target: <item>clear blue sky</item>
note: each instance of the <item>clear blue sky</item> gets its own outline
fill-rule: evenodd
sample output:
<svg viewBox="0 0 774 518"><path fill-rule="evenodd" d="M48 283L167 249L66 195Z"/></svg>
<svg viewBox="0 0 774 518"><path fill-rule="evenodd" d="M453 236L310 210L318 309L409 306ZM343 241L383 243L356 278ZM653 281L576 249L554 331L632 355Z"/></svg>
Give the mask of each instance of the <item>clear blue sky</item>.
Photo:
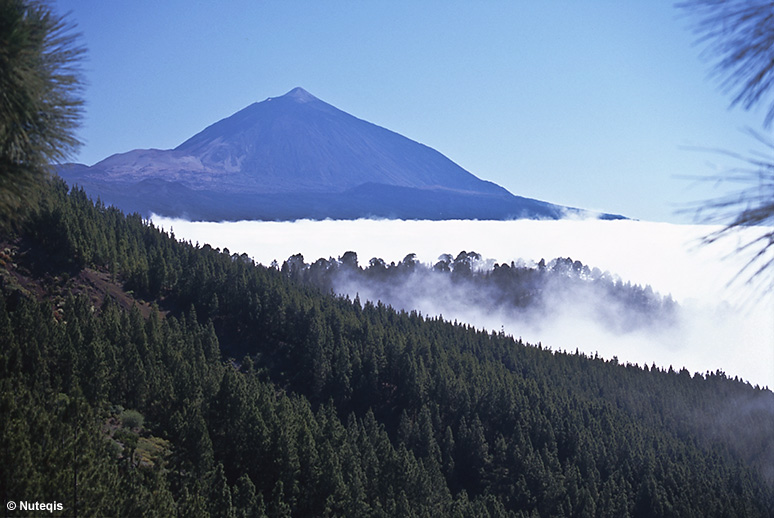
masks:
<svg viewBox="0 0 774 518"><path fill-rule="evenodd" d="M75 160L90 165L110 155L138 148L172 148L212 123L256 101L283 94L297 86L350 113L435 148L477 176L496 182L516 194L566 205L613 212L645 220L687 222L691 220L673 213L680 205L722 192L677 176L706 174L729 160L709 152L687 151L684 146L720 147L743 152L755 146L740 130L747 126L759 130L764 112L728 108L730 100L708 77L709 63L701 59L686 17L668 1L463 1L265 1L127 0L115 1L59 0L53 6L77 24L89 53L84 65L86 112L80 136L85 143Z"/></svg>

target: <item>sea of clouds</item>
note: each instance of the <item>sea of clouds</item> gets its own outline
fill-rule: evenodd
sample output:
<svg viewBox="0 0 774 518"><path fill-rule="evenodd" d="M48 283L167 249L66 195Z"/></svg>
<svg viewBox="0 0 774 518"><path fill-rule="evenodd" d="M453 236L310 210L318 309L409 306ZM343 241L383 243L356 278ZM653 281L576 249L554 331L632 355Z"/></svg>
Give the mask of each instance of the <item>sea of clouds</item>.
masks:
<svg viewBox="0 0 774 518"><path fill-rule="evenodd" d="M508 263L522 259L527 263L567 256L636 284L648 285L663 295L671 295L681 306L679 325L656 326L627 333L617 333L595 321L582 307L516 319L507 313L468 304L456 294L434 284L432 291L416 289L392 290L403 295L384 302L403 309L416 309L427 315L435 315L506 333L557 350L578 351L620 361L701 372L720 370L758 385L774 388L774 292L771 272L757 277L753 283L746 283L747 276L737 276L751 255L733 252L743 243L761 234L761 229L749 228L713 245L701 245L701 239L717 227L623 220L495 221L416 221L380 220L268 222L200 222L154 217L152 222L183 240L245 254L265 265L281 263L293 254L301 253L308 264L319 258L338 258L348 251L356 252L362 266L374 257L396 263L412 252L420 262L434 264L440 255L474 251L492 262ZM364 299L370 298L369 287L343 283L337 290Z"/></svg>

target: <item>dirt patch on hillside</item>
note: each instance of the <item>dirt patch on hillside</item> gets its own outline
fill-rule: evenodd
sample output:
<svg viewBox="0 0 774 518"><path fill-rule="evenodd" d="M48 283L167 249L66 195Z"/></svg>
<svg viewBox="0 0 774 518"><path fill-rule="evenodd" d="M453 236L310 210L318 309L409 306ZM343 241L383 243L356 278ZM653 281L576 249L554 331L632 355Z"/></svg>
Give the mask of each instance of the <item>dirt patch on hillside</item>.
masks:
<svg viewBox="0 0 774 518"><path fill-rule="evenodd" d="M141 312L144 318L148 318L152 310L151 304L136 298L131 293L124 290L120 283L116 282L109 273L86 268L80 272L75 279L74 288L75 293L81 292L88 296L96 307L100 307L103 303L106 297L110 297L115 301L124 309L128 310L136 305ZM161 312L163 316L166 312Z"/></svg>
<svg viewBox="0 0 774 518"><path fill-rule="evenodd" d="M87 268L83 269L76 274L63 273L55 275L48 273L42 277L33 275L31 271L17 263L18 246L6 242L0 244L0 277L7 287L18 290L39 301L47 300L53 302L55 313L60 308L63 301L68 295L82 294L88 297L95 309L99 309L108 296L124 309L129 310L135 305L144 317L148 318L152 310L152 304L134 297L132 292L124 290L122 283L108 272ZM167 311L160 311L162 316L166 315Z"/></svg>

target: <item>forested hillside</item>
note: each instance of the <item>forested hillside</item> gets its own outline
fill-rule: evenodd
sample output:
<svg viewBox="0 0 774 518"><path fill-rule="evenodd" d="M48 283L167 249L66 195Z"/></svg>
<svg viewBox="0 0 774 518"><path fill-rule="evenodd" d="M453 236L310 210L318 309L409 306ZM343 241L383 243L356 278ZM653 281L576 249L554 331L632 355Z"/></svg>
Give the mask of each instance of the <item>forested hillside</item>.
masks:
<svg viewBox="0 0 774 518"><path fill-rule="evenodd" d="M697 375L549 351L506 336L325 293L283 270L254 264L247 256L176 240L141 219L90 201L84 193L56 180L41 196L40 205L3 234L0 261L0 458L3 499L63 503L62 516L386 516L612 516L771 516L774 505L774 394L717 372Z"/></svg>

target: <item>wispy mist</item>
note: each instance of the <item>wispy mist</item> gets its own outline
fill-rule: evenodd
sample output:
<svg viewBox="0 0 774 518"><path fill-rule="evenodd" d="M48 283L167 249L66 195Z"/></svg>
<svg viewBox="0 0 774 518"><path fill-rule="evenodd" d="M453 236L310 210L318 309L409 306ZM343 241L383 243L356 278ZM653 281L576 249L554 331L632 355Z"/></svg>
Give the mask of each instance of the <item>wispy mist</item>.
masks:
<svg viewBox="0 0 774 518"><path fill-rule="evenodd" d="M692 372L722 371L760 385L774 387L774 293L761 284L772 280L763 278L757 287L733 281L737 272L745 263L745 258L732 254L735 244L730 242L709 247L699 246L699 239L712 229L702 226L630 221L404 221L384 220L208 223L154 218L154 223L174 232L176 237L248 255L267 266L276 260L280 265L291 255L299 253L310 263L319 258L336 258L353 250L364 265L373 257L397 263L411 252L423 263L434 265L442 254L473 250L489 261L481 267L521 260L526 264L568 257L619 277L622 281L651 287L662 295L671 295L680 305L678 322L664 326L658 322L622 331L594 311L594 307L606 307L612 319L621 308L599 296L590 299L588 293L546 292L548 310L518 312L481 304L482 294L472 294L462 286L443 285L437 278L413 279L411 287L394 286L388 293L343 279L336 289L362 299L379 298L396 307L418 310L427 315L437 315L493 330L499 330L556 349L578 351L626 362L680 368L685 367Z"/></svg>

